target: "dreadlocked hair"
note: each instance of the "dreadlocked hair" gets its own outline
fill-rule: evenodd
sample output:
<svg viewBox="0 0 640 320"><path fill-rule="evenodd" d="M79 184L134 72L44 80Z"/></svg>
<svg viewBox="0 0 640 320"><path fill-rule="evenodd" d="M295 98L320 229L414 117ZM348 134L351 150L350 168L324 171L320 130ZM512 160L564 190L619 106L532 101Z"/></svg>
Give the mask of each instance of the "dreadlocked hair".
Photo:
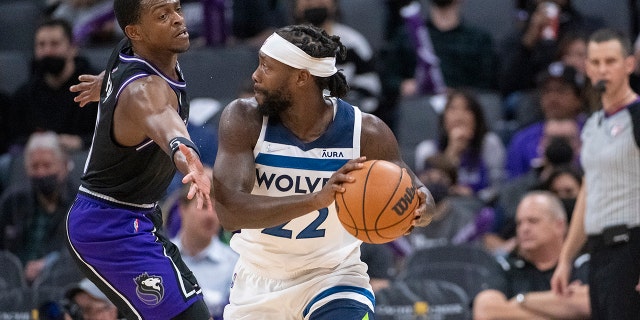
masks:
<svg viewBox="0 0 640 320"><path fill-rule="evenodd" d="M339 36L330 36L324 30L311 25L303 24L305 25L293 25L284 27L277 30L276 33L302 50L309 55L316 58L335 57L339 55L343 60L346 55L346 48L341 42ZM313 76L317 84L322 89L328 89L331 96L341 98L345 96L349 90L349 86L343 73L340 70L332 76L326 77Z"/></svg>

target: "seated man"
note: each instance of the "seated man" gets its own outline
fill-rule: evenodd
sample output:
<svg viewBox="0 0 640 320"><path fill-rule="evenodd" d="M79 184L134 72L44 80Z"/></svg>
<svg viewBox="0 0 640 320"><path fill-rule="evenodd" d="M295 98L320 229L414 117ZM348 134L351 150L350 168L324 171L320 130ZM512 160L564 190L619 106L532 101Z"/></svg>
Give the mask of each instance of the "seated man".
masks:
<svg viewBox="0 0 640 320"><path fill-rule="evenodd" d="M70 318L74 320L93 319L113 320L120 319L118 311L116 307L89 279L85 278L76 285L70 288L65 294L66 302L64 306L65 311Z"/></svg>
<svg viewBox="0 0 640 320"><path fill-rule="evenodd" d="M198 280L203 292L204 300L214 320L221 319L224 307L229 302L229 295L234 269L238 256L227 244L222 242L220 238L222 230L216 210L197 209L197 200L188 198L189 185L184 185L175 192L179 192L178 203L178 212L180 216L181 226L176 237L172 239L180 251L184 262L194 274Z"/></svg>
<svg viewBox="0 0 640 320"><path fill-rule="evenodd" d="M59 258L61 252L66 250L66 242L65 221L66 214L73 201L78 185L69 178L70 161L67 154L64 150L58 135L50 131L33 133L28 140L24 154L24 167L28 183L24 181L19 181L10 186L0 197L0 250L5 249L10 251L19 257L24 266L24 270L27 282L31 284L38 277Z"/></svg>
<svg viewBox="0 0 640 320"><path fill-rule="evenodd" d="M575 260L572 275L571 295L560 297L550 292L550 280L557 264L560 252L567 230L567 220L563 205L555 195L545 191L534 191L529 193L521 200L516 213L516 240L517 248L508 258L509 269L506 274L508 283L506 292L487 290L480 292L474 299L473 311L474 319L561 319L588 318L590 314L589 294L587 282L587 259L584 255Z"/></svg>

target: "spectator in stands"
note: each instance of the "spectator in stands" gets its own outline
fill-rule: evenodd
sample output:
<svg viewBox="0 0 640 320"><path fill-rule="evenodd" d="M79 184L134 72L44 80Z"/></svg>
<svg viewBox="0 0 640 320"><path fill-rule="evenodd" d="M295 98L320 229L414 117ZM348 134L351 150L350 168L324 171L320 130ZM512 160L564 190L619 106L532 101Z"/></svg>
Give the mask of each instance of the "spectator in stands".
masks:
<svg viewBox="0 0 640 320"><path fill-rule="evenodd" d="M570 223L578 194L582 185L583 173L579 166L572 164L567 164L555 167L546 180L542 184L540 189L549 191L555 194L562 202L567 214L567 221Z"/></svg>
<svg viewBox="0 0 640 320"><path fill-rule="evenodd" d="M78 186L68 179L69 167L69 160L57 135L52 132L38 132L31 135L24 152L24 165L29 183L20 182L9 187L0 199L0 247L9 250L17 255L25 266L25 274L27 281L32 282L49 266L59 258L61 250L66 250L65 245L66 241L65 220L66 214L75 196Z"/></svg>
<svg viewBox="0 0 640 320"><path fill-rule="evenodd" d="M64 306L66 314L72 320L88 320L92 319L109 320L116 320L121 318L115 305L88 279L86 277L77 284L71 287L65 294L66 302Z"/></svg>
<svg viewBox="0 0 640 320"><path fill-rule="evenodd" d="M376 71L375 53L368 41L361 33L345 24L338 22L338 7L337 0L295 0L293 11L295 23L308 23L321 28L331 35L337 35L345 46L347 50L345 58L338 57L336 67L342 70L349 84L350 90L348 100L367 112L372 112L377 109L381 92L381 85L379 76Z"/></svg>
<svg viewBox="0 0 640 320"><path fill-rule="evenodd" d="M587 41L587 37L581 33L577 32L566 32L558 41L558 47L554 61L561 61L566 65L575 68L578 73L586 75L585 69L586 65L585 58L586 60Z"/></svg>
<svg viewBox="0 0 640 320"><path fill-rule="evenodd" d="M62 19L67 21L72 25L73 35L76 45L82 46L111 44L117 42L120 38L124 36L120 29L117 25L113 11L113 0L59 0L54 2L49 10L52 10L51 17L57 19Z"/></svg>
<svg viewBox="0 0 640 320"><path fill-rule="evenodd" d="M554 135L565 135L577 150L579 143L579 132L585 118L585 106L582 97L582 90L585 79L584 75L578 73L575 69L560 62L554 62L538 76L538 86L540 93L539 102L543 115L542 119L516 131L510 140L507 150L506 168L510 179L517 177L530 171L542 157L545 145L548 141L547 137ZM572 120L558 122L550 125L551 120ZM562 132L553 132L557 130Z"/></svg>
<svg viewBox="0 0 640 320"><path fill-rule="evenodd" d="M476 197L467 193L465 187L461 190L457 185L458 169L444 154L437 154L426 159L424 169L417 176L431 192L436 205L435 213L432 222L426 227L414 230L407 237L414 251L431 247L477 243L485 232L489 231L493 226L494 212Z"/></svg>
<svg viewBox="0 0 640 320"><path fill-rule="evenodd" d="M504 167L505 163L505 149L499 137L488 129L482 107L476 97L471 92L460 90L452 90L448 96L446 104L440 119L438 141L428 140L421 142L416 148L416 170L421 171L426 158L436 154L444 154L458 169L458 185L468 188L467 195L475 195L487 203L493 200L505 177Z"/></svg>
<svg viewBox="0 0 640 320"><path fill-rule="evenodd" d="M31 133L38 131L50 130L60 134L60 142L69 152L89 147L91 141L95 125L97 110L94 106L79 109L74 101L74 93L69 91L69 87L75 83L81 74L98 74L97 70L91 67L87 60L77 55L78 48L74 44L70 26L65 20L47 20L36 29L35 35L33 65L33 72L29 80L18 88L13 97L14 103L9 115L9 123L13 138L12 143L22 147Z"/></svg>
<svg viewBox="0 0 640 320"><path fill-rule="evenodd" d="M429 38L433 48L431 53L437 56L445 86L451 88L459 88L468 87L486 89L495 89L496 67L496 57L491 36L488 32L478 27L465 24L461 17L461 0L431 0L429 7L429 17L425 22ZM394 125L397 102L404 97L422 94L416 79L418 60L412 38L404 23L397 23L402 19L394 16L401 15L396 11L391 11L389 31L391 35L381 53L382 79L385 109L381 109L378 114L383 120ZM400 4L416 5L416 2L404 1L393 1L392 8L397 9Z"/></svg>
<svg viewBox="0 0 640 320"><path fill-rule="evenodd" d="M500 51L502 56L500 60L503 62L499 82L501 92L506 97L515 92L521 92L536 88L536 75L545 69L551 62L555 61L558 50L558 40L568 33L577 33L588 34L605 25L602 19L587 16L577 11L573 6L570 0L527 0L518 2L522 3L521 7L517 8L519 21L516 32L508 37ZM557 15L557 21L547 15L547 7L550 3L557 5Z"/></svg>
<svg viewBox="0 0 640 320"><path fill-rule="evenodd" d="M464 23L461 13L462 0L429 0L428 18L425 22L436 56L438 57L445 84L451 88L460 88L467 87L487 89L495 88L496 57L493 46L493 39L487 31L477 26L471 26ZM392 39L386 53L388 57L384 62L385 70L391 73L385 73L385 78L392 77L392 81L398 82L401 96L417 95L415 82L416 54L406 29L401 25Z"/></svg>
<svg viewBox="0 0 640 320"><path fill-rule="evenodd" d="M587 282L588 259L584 256L575 260L572 275L571 293L563 297L555 296L550 290L550 280L558 262L560 251L567 232L566 214L560 201L554 194L542 191L535 191L526 195L519 204L517 212L517 247L508 257L508 269L506 273L508 282L507 289L503 292L491 289L480 292L474 299L473 308L474 319L480 320L493 319L545 319L586 318L590 316L589 292Z"/></svg>
<svg viewBox="0 0 640 320"><path fill-rule="evenodd" d="M186 185L179 189L178 210L181 221L181 226L177 236L172 239L180 251L184 262L199 280L200 287L202 288L204 299L214 319L222 319L223 310L228 301L230 288L234 269L238 256L227 244L222 242L220 238L222 230L215 210L197 209L195 198L191 200L186 197L190 186Z"/></svg>
<svg viewBox="0 0 640 320"><path fill-rule="evenodd" d="M567 138L562 136L550 136L542 157L535 168L532 169L527 173L505 183L500 191L496 205L496 210L499 222L494 227L494 233L487 234L484 238L484 244L486 249L497 255L503 255L512 250L515 243L515 232L516 226L515 217L517 207L521 200L529 191L541 189L554 171L558 168L570 165L574 165L576 151ZM568 120L553 120L549 121L550 128L558 123L559 128L568 127L561 122L573 122L574 120L566 119ZM574 122L572 127L578 127Z"/></svg>

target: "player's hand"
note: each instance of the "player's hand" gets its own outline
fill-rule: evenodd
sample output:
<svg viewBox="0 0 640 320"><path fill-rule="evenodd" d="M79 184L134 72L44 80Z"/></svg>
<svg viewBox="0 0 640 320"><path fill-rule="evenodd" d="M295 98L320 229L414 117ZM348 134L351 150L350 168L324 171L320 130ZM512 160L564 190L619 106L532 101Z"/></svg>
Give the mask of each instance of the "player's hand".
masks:
<svg viewBox="0 0 640 320"><path fill-rule="evenodd" d="M183 184L191 183L187 197L188 199L192 199L195 195L197 207L199 209L214 210L210 196L212 175L208 175L199 159L190 148L183 144L179 144L179 148L180 151L185 157L189 171L182 180Z"/></svg>
<svg viewBox="0 0 640 320"><path fill-rule="evenodd" d="M99 101L100 97L100 91L102 84L103 77L106 71L102 71L99 75L93 75L83 74L78 77L79 83L71 86L69 90L72 92L78 92L78 96L74 97L74 101L78 103L80 107L84 107L87 104L91 102L95 102Z"/></svg>
<svg viewBox="0 0 640 320"><path fill-rule="evenodd" d="M335 172L332 175L320 192L314 193L315 199L319 208L329 207L335 200L336 193L342 193L346 190L343 185L343 183L350 183L355 181L355 178L347 174L354 170L360 170L363 166L363 162L366 161L366 157L361 157L349 160L348 162Z"/></svg>
<svg viewBox="0 0 640 320"><path fill-rule="evenodd" d="M571 269L571 264L566 262L560 261L557 265L555 270L551 279L551 289L555 294L560 295L566 295L569 293L568 286L569 281L569 276Z"/></svg>
<svg viewBox="0 0 640 320"><path fill-rule="evenodd" d="M430 193L424 186L423 186L419 188L418 187L416 195L418 196L419 203L418 207L414 211L414 218L412 222L412 228L407 232L410 233L414 227L423 227L428 225L432 222L435 212L435 203Z"/></svg>

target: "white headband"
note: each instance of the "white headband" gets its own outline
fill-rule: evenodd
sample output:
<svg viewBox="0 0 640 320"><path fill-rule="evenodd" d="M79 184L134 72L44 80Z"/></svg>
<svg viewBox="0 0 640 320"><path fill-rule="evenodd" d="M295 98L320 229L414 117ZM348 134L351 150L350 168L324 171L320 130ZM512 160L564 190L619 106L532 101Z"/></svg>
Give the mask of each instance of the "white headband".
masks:
<svg viewBox="0 0 640 320"><path fill-rule="evenodd" d="M266 39L260 50L268 56L280 62L297 69L307 69L312 75L320 77L329 77L337 72L337 68L335 67L336 59L335 57L316 58L309 55L293 44L283 38L276 33L274 33Z"/></svg>

